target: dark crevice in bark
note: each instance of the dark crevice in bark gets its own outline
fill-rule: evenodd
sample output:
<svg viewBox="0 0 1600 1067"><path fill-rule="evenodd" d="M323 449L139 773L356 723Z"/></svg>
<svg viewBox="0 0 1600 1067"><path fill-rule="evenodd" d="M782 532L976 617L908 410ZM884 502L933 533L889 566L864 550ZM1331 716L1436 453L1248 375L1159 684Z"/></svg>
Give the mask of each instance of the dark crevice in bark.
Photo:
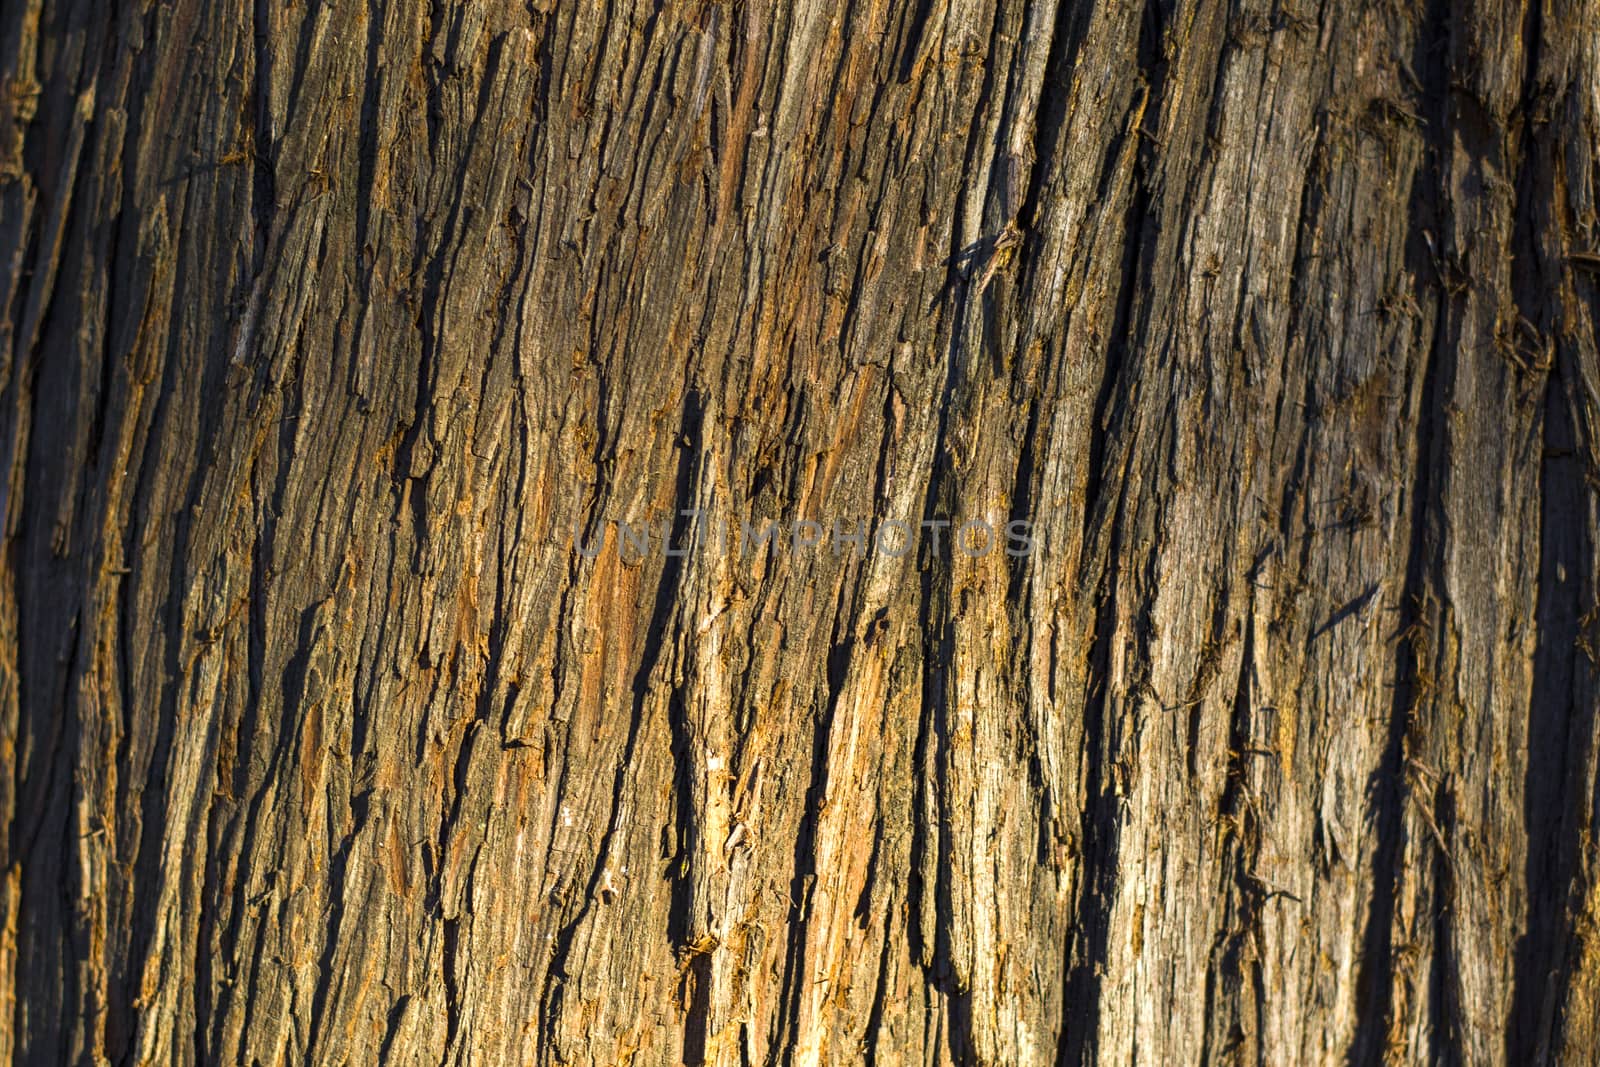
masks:
<svg viewBox="0 0 1600 1067"><path fill-rule="evenodd" d="M1293 397L1287 387L1279 390L1273 437L1284 435L1289 427L1298 424L1294 457L1285 478L1277 486L1284 503L1279 507L1275 543L1266 548L1256 564L1258 570L1268 557L1283 557L1291 544L1301 541L1298 573L1305 573L1312 540L1309 533L1299 538L1293 526L1297 515L1307 532L1312 524L1305 490L1311 462L1312 431L1317 417L1316 376L1306 373L1300 398ZM1285 336L1291 346L1302 336L1301 317L1308 295L1307 277L1314 261L1307 247L1308 236L1314 234L1326 202L1326 194L1320 183L1325 180L1328 116L1324 110L1317 116L1315 142L1301 192L1295 224L1295 245L1289 261L1292 267ZM1296 419L1287 406L1298 405L1299 413ZM1308 351L1311 347L1309 340L1301 343ZM1291 499L1297 506L1288 506Z"/></svg>
<svg viewBox="0 0 1600 1067"><path fill-rule="evenodd" d="M810 775L805 794L805 805L792 857L793 871L788 890L795 909L791 912L787 954L784 966L778 1026L792 1037L783 1043L782 1063L792 1065L800 1014L801 999L809 983L805 967L807 935L810 927L811 893L819 874L816 863L817 826L829 786L829 741L854 654L857 639L850 621L853 613L847 601L847 585L840 589L840 600L835 606L835 638L828 654L826 673L826 699L820 715L815 715L810 756Z"/></svg>
<svg viewBox="0 0 1600 1067"><path fill-rule="evenodd" d="M676 849L670 865L672 886L667 935L670 941L681 948L691 945L695 936L695 914L693 857L698 856L699 833L694 816L699 809L694 793L694 739L681 692L675 688L668 696L668 719L674 765L673 787Z"/></svg>
<svg viewBox="0 0 1600 1067"><path fill-rule="evenodd" d="M1103 494L1107 476L1107 447L1113 413L1126 410L1130 404L1128 373L1140 348L1134 335L1136 302L1146 282L1156 276L1154 272L1158 232L1147 175L1157 167L1157 144L1137 145L1121 246L1122 260L1105 360L1095 396L1085 470L1083 542L1089 545L1092 529L1105 523ZM1161 48L1165 22L1157 0L1146 0L1137 48L1140 81L1146 86L1145 111L1153 107L1158 115L1162 105L1167 64ZM1120 145L1106 151L1107 168L1100 192L1102 199L1114 193L1109 187L1111 162L1121 151ZM1127 128L1123 137L1144 137L1142 126Z"/></svg>
<svg viewBox="0 0 1600 1067"><path fill-rule="evenodd" d="M355 396L359 410L366 411L374 388L366 362L365 337L373 310L373 281L377 260L371 232L372 201L376 192L375 181L381 119L378 113L386 77L380 62L383 44L383 9L369 0L367 8L367 28L364 87L360 110L360 131L357 143L356 193L354 207L354 245L357 257L355 272L359 289L359 307L353 343L350 389Z"/></svg>
<svg viewBox="0 0 1600 1067"><path fill-rule="evenodd" d="M1037 444L1039 436L1040 400L1035 396L1026 403L1027 414L1016 464L1012 477L1011 504L1007 517L1007 529L1016 524L1031 524L1035 502L1034 484L1038 476ZM1028 559L1025 555L1007 555L1008 580L1006 600L1012 633L1027 633L1032 620ZM1007 550L1011 547L1006 530L996 530L993 535L995 544ZM1032 672L1024 671L1019 673L1025 685L1033 685ZM1022 526L1025 531L1032 527Z"/></svg>
<svg viewBox="0 0 1600 1067"><path fill-rule="evenodd" d="M90 402L89 429L85 437L84 453L88 465L84 480L84 492L89 492L95 484L97 474L104 471L110 459L110 442L105 437L105 429L115 399L113 385L118 367L116 340L117 314L124 287L114 265L119 262L124 216L120 213L98 227L104 234L103 258L99 266L104 289L98 327L100 345L98 372L92 365L85 370L93 376L94 385ZM77 511L80 524L92 543L99 543L103 554L107 549L104 543L90 532L87 523L91 516L86 507ZM92 240L94 229L92 220L85 219L83 225Z"/></svg>
<svg viewBox="0 0 1600 1067"><path fill-rule="evenodd" d="M14 334L13 373L19 386L19 396L30 397L38 366L45 354L40 344L50 314L56 302L58 279L67 224L74 205L85 211L90 206L81 204L78 190L81 160L90 118L81 111L78 101L93 98L96 86L93 76L80 72L69 112L72 117L59 163L60 169L42 226L37 232L32 253L32 269L22 306L20 326Z"/></svg>
<svg viewBox="0 0 1600 1067"><path fill-rule="evenodd" d="M923 926L938 894L937 878L930 887L926 872L931 847L936 847L940 835L938 818L929 818L939 804L939 795L930 773L935 759L934 746L938 744L934 711L937 701L943 698L942 679L937 666L937 656L941 653L938 630L929 606L934 584L931 572L924 566L920 569L919 632L918 649L922 674L921 697L912 755L913 784L910 851L911 859L907 890L909 917L907 931L911 957L927 972L934 964L936 934ZM930 831L935 843L930 847Z"/></svg>
<svg viewBox="0 0 1600 1067"><path fill-rule="evenodd" d="M1161 529L1160 517L1143 514L1143 503L1128 496L1126 481L1118 481L1116 497L1105 500L1109 529L1097 542L1102 545L1095 555L1100 567L1084 694L1083 748L1086 755L1080 819L1080 866L1067 960L1064 1003L1073 1013L1063 1020L1057 1062L1068 1066L1092 1062L1099 1057L1102 977L1112 959L1111 928L1112 909L1119 894L1123 827L1131 806L1129 777L1139 761L1140 705L1157 700L1151 684L1152 643L1156 640L1152 622L1159 552L1155 543L1146 543L1140 555L1128 562L1125 540L1128 529ZM1112 689L1114 641L1129 644L1124 684ZM1140 454L1136 427L1119 428L1117 446L1126 457ZM1170 452L1169 432L1165 430L1144 455L1161 455ZM1123 595L1129 598L1124 615Z"/></svg>
<svg viewBox="0 0 1600 1067"><path fill-rule="evenodd" d="M1072 70L1078 54L1083 25L1073 15L1081 13L1087 18L1088 10L1068 0L1061 0L1055 15L1038 99L1033 117L1033 144L1038 157L1031 170L1021 204L1017 206L1016 217L1029 239L1028 252L1037 254L1034 226L1038 223L1041 198L1049 179L1059 171L1059 155L1065 135Z"/></svg>
<svg viewBox="0 0 1600 1067"><path fill-rule="evenodd" d="M216 974L218 960L212 946L220 943L219 909L226 880L223 873L224 855L219 847L224 839L231 805L214 798L204 816L204 853L195 859L202 867L201 889L197 896L199 916L193 950L193 967L196 974ZM213 1063L217 1057L210 1049L218 1036L210 1026L217 993L205 982L195 986L194 1022L190 1036L195 1064ZM224 768L219 739L214 788L221 797L227 797L227 787L222 778Z"/></svg>
<svg viewBox="0 0 1600 1067"><path fill-rule="evenodd" d="M1261 1001L1264 996L1259 966L1252 949L1265 935L1261 917L1269 892L1255 871L1261 848L1261 815L1250 786L1253 759L1277 759L1279 754L1257 747L1256 711L1271 717L1273 708L1255 709L1251 696L1255 643L1253 618L1245 617L1243 645L1230 722L1226 783L1217 808L1227 842L1221 850L1219 878L1225 898L1226 927L1217 931L1209 955L1205 991L1209 1023L1202 1048L1201 1063L1213 1063L1219 1057L1234 1063L1249 1059L1265 1066L1264 1051L1259 1043ZM1243 1016L1247 1009L1255 1011L1253 1019Z"/></svg>
<svg viewBox="0 0 1600 1067"><path fill-rule="evenodd" d="M669 555L664 558L638 668L631 686L632 703L627 736L615 767L606 822L585 887L583 899L575 913L557 929L539 1007L539 1029L545 1038L541 1062L550 1063L557 1047L556 1028L563 1002L561 987L570 976L566 966L579 931L593 908L618 826L615 816L629 785L640 734L646 717L652 678L661 660L673 617L680 610L679 599L682 582L682 556ZM701 446L702 397L692 389L684 398L678 436L691 443L679 453L673 513L681 518L681 509L691 503L697 459ZM685 928L688 878L680 871L674 884L667 928L674 931ZM681 759L675 759L675 784L678 818L686 818L686 787ZM675 732L680 716L668 715ZM675 870L683 860L681 853L673 857ZM684 830L679 826L680 850Z"/></svg>
<svg viewBox="0 0 1600 1067"><path fill-rule="evenodd" d="M1118 603L1124 578L1117 561L1121 556L1125 521L1125 465L1112 461L1112 441L1135 431L1131 423L1122 424L1131 403L1129 374L1139 349L1137 300L1156 253L1152 201L1144 174L1155 164L1156 145L1140 145L1134 166L1122 244L1122 261L1109 342L1093 406L1084 489L1083 555L1078 569L1080 583L1096 567L1101 567L1084 696L1083 750L1089 754L1085 767L1075 908L1065 961L1063 1008L1056 1053L1058 1067L1078 1067L1098 1057L1101 971L1109 949L1110 906L1116 891L1117 856L1120 848L1119 805L1110 768L1113 696L1110 689L1112 647L1118 628ZM1140 76L1149 87L1146 107L1162 107L1165 65L1162 46L1165 20L1155 0L1145 3L1137 49ZM1104 532L1104 554L1093 550ZM1141 130L1129 128L1124 136L1141 137ZM1121 697L1138 700L1136 687ZM1120 443L1131 454L1132 440Z"/></svg>
<svg viewBox="0 0 1600 1067"><path fill-rule="evenodd" d="M390 1008L386 1016L384 1036L379 1046L378 1061L385 1064L391 1062L390 1057L395 1050L395 1046L401 1032L400 1028L412 1000L412 994L401 994Z"/></svg>
<svg viewBox="0 0 1600 1067"><path fill-rule="evenodd" d="M293 36L293 55L288 90L284 96L284 107L283 112L284 128L279 131L287 138L295 114L300 111L314 43L319 25L319 19L313 14L298 21L299 29ZM268 14L265 21L268 26L267 37L273 44L282 45L291 34L284 32L281 36L272 34L270 27L271 19ZM258 18L262 14L270 0L255 0ZM271 85L271 67L265 69L267 85Z"/></svg>
<svg viewBox="0 0 1600 1067"><path fill-rule="evenodd" d="M1110 903L1115 893L1115 866L1120 834L1107 761L1109 738L1111 644L1117 632L1117 604L1122 576L1114 564L1108 564L1098 594L1084 704L1083 746L1086 753L1083 795L1086 803L1079 815L1080 833L1079 874L1065 965L1064 1017L1061 1021L1056 1061L1059 1067L1081 1067L1096 1061L1100 1015L1100 968L1108 948ZM1112 521L1110 559L1116 559L1123 519L1120 506Z"/></svg>
<svg viewBox="0 0 1600 1067"><path fill-rule="evenodd" d="M1407 947L1394 944L1397 902L1405 869L1407 806L1427 801L1414 797L1411 785L1417 715L1430 698L1428 678L1433 650L1428 637L1440 611L1432 587L1439 568L1439 475L1450 373L1448 344L1451 299L1432 235L1440 232L1437 199L1445 184L1439 152L1446 150L1451 76L1448 60L1440 54L1449 40L1449 17L1444 0L1429 0L1425 20L1414 47L1412 67L1424 71L1425 97L1437 104L1428 118L1427 155L1413 182L1405 259L1411 278L1434 278L1434 319L1426 355L1418 372L1420 393L1410 486L1409 540L1395 644L1395 684L1384 751L1368 782L1368 804L1376 841L1371 862L1376 875L1362 940L1357 986L1364 1023L1357 1031L1347 1055L1351 1064L1373 1062L1386 1054L1391 1031L1407 1022L1396 1018L1395 988Z"/></svg>
<svg viewBox="0 0 1600 1067"><path fill-rule="evenodd" d="M694 817L701 807L696 801L694 785L694 735L682 690L675 681L667 701L667 716L673 756L674 813L677 851L671 862L672 886L667 924L668 938L682 952L692 952L696 929L694 882L696 857L705 855L708 848ZM683 512L693 506L698 463L703 445L703 400L696 390L687 395L679 431L680 453L677 474L674 515L666 545L682 548L697 537L695 520ZM697 1031L703 1055L705 1030L706 990L710 972L698 970L702 955L696 954L690 959L695 988L686 1025L685 1050L686 1063ZM672 591L666 606L675 610L683 585L684 556L668 554L663 568L662 589ZM672 613L661 614L661 603L647 639L646 663L659 660L672 623ZM692 548L704 552L706 547L695 542Z"/></svg>
<svg viewBox="0 0 1600 1067"><path fill-rule="evenodd" d="M66 586L62 563L51 549L48 516L56 510L61 487L29 471L29 460L54 448L59 427L40 422L50 379L37 345L44 309L51 307L56 270L52 249L72 193L73 151L69 150L56 198L42 228L19 238L16 265L32 264L14 275L12 293L22 319L19 332L9 314L3 339L12 345L0 367L0 394L7 402L0 484L14 495L0 501L0 529L5 555L3 575L15 606L11 651L16 673L3 681L14 706L16 739L0 734L7 756L14 811L7 827L5 861L19 876L16 905L31 921L19 925L12 946L17 974L37 974L37 986L16 997L6 1030L29 1038L19 1049L40 1059L67 1059L65 1029L77 978L69 924L58 888L70 869L60 851L70 826L65 777L71 773L63 752L75 704L71 687L76 667L78 614L62 594ZM29 1031L29 1010L39 1021ZM0 720L0 731L13 725Z"/></svg>
<svg viewBox="0 0 1600 1067"><path fill-rule="evenodd" d="M1559 355L1545 386L1543 458L1541 476L1541 554L1537 604L1533 616L1537 630L1528 725L1528 761L1524 774L1523 827L1529 841L1524 873L1530 890L1527 926L1518 943L1512 1032L1508 1033L1507 1056L1512 1062L1547 1063L1556 978L1573 937L1567 894L1571 876L1569 810L1580 798L1567 796L1573 766L1587 756L1581 743L1588 714L1579 700L1583 687L1574 653L1582 639L1580 598L1594 585L1585 562L1592 548L1577 539L1585 503L1583 463L1577 458L1578 441L1566 406L1567 387Z"/></svg>
<svg viewBox="0 0 1600 1067"><path fill-rule="evenodd" d="M970 995L960 987L952 960L948 927L953 859L946 806L951 801L948 764L951 735L947 671L954 652L951 618L951 575L948 563L927 537L919 553L918 629L922 667L921 706L913 766L915 780L911 875L909 890L913 920L909 925L913 953L920 962L929 985L943 1001L939 1029L948 1036L951 1054L959 1060L964 1055L970 1029ZM962 349L971 292L959 272L959 249L950 261L947 285L951 307L934 445L934 460L923 501L922 523L941 521L951 514L952 493L951 419L962 417L959 399L965 389ZM952 227L952 242L959 242L958 232ZM975 150L975 142L969 142L968 154ZM933 929L923 927L931 918Z"/></svg>
<svg viewBox="0 0 1600 1067"><path fill-rule="evenodd" d="M1175 712L1188 710L1188 721L1185 733L1187 767L1196 781L1201 780L1202 770L1200 763L1200 737L1206 705L1206 692L1221 674L1225 647L1230 641L1227 631L1229 604L1227 591L1225 587L1212 590L1209 626L1204 645L1200 649L1192 689L1186 698L1168 710ZM1243 655L1248 663L1253 636L1250 632L1251 618L1247 615L1243 623L1245 631L1245 647ZM1252 587L1258 579L1261 562L1258 558L1247 573L1247 581Z"/></svg>
<svg viewBox="0 0 1600 1067"><path fill-rule="evenodd" d="M884 1047L892 1063L897 1047L888 1039L894 1036L884 1033L884 1012L889 993L889 984L891 972L891 951L894 945L894 936L884 936L882 948L879 954L876 982L873 992L865 1030L867 1041L863 1056L864 1067L877 1067L880 1044ZM875 854L881 840L881 833L874 843Z"/></svg>
<svg viewBox="0 0 1600 1067"><path fill-rule="evenodd" d="M966 215L965 201L974 191L981 192L979 229L985 227L989 221L988 205L996 194L992 169L986 187L977 191L975 181L967 180L962 183L954 200L957 214L951 225L952 246L951 263L965 263L967 270L962 274L963 293L958 314L952 315L952 336L951 357L962 356L965 364L974 354L960 351L965 345L966 314L973 310L968 306L973 296L982 297L981 289L974 293L973 276L979 267L994 254L999 234L979 234L965 247L961 247L962 223ZM974 119L965 139L962 174L973 175L984 153L987 131L981 117L988 109L997 106L1004 107L1010 95L1010 84L1000 85L1003 73L998 63L984 63L982 82L974 108ZM994 42L1002 31L1003 10L998 7L992 12L987 29L988 54L994 55ZM990 146L1000 156L1005 123L999 123L993 135L997 143Z"/></svg>
<svg viewBox="0 0 1600 1067"><path fill-rule="evenodd" d="M708 1021L711 1009L712 959L709 954L700 953L693 956L688 962L688 979L691 991L685 1013L682 1061L684 1067L699 1067L705 1062Z"/></svg>
<svg viewBox="0 0 1600 1067"><path fill-rule="evenodd" d="M192 584L205 578L191 571L197 561L191 547L204 533L199 516L211 449L212 424L220 422L219 405L209 402L221 392L212 386L222 372L222 360L205 359L198 384L191 385L201 399L199 424L192 440L193 462L180 498L184 506L171 518L174 562L166 594L160 603L165 615L164 681L153 722L129 722L130 736L152 736L145 788L138 802L141 830L127 876L130 897L156 903L164 879L162 853L165 843L161 828L166 824L173 741L185 689L196 684L192 669L196 658L215 637L210 633L195 634L198 647L188 647L180 635L194 632L193 621L186 617L186 595ZM176 377L187 363L181 352L169 350L164 361L165 382L157 412L151 416L152 435L166 428L164 420L179 420L185 414L166 403L177 392ZM134 913L128 935L131 978L146 964L152 943L154 915ZM188 287L200 287L179 270L174 285L174 305L181 307ZM141 488L154 485L155 469L141 470ZM202 818L210 805L210 795L197 802ZM217 717L210 722L213 738L222 724ZM147 463L159 459L151 449L145 455ZM129 1036L137 1035L138 1025L130 1022ZM135 1051L130 1043L124 1054L131 1057ZM210 775L200 775L200 781L210 781Z"/></svg>
<svg viewBox="0 0 1600 1067"><path fill-rule="evenodd" d="M456 972L461 957L460 936L461 920L457 917L445 917L441 924L442 949L441 960L441 976L444 988L444 1001L446 1016L445 1053L448 1058L451 1049L455 1048L461 1034L463 999L458 976Z"/></svg>
<svg viewBox="0 0 1600 1067"><path fill-rule="evenodd" d="M872 840L869 850L866 871L862 887L857 896L857 902L851 917L864 928L869 925L874 913L872 907L874 892L878 887L884 842L884 832L881 824L874 824ZM880 805L883 798L879 796L874 799ZM873 639L868 638L869 645Z"/></svg>
<svg viewBox="0 0 1600 1067"><path fill-rule="evenodd" d="M72 948L70 920L61 906L62 896L51 890L69 877L70 861L63 847L72 831L68 802L72 791L65 772L75 747L65 715L53 722L40 722L46 708L74 709L72 686L77 667L79 614L75 611L62 617L57 656L63 670L51 679L46 671L30 669L42 661L25 659L22 638L28 627L18 629L18 677L14 680L24 721L18 727L31 730L33 743L27 764L19 760L16 792L19 812L29 817L13 822L9 855L28 875L20 884L20 905L34 920L20 931L16 952L18 971L29 967L41 976L36 986L26 991L35 999L32 1011L48 1013L35 1028L28 1052L41 1061L67 1058L67 1033L81 963ZM23 590L34 583L25 581L17 583L18 618L29 619L32 599ZM49 618L49 606L41 596L39 617ZM17 998L19 1012L26 1005L22 997ZM52 683L60 687L55 694L47 691ZM27 1016L17 1016L14 1021L21 1024Z"/></svg>
<svg viewBox="0 0 1600 1067"><path fill-rule="evenodd" d="M1377 877L1362 939L1363 947L1356 991L1365 1006L1361 1014L1366 1024L1358 1030L1348 1056L1351 1065L1377 1062L1384 1053L1388 1039L1386 1027L1394 1025L1394 987L1398 977L1393 925L1400 880L1404 877L1405 811L1412 799L1409 785L1412 737L1418 706L1428 699L1424 662L1431 654L1423 630L1437 608L1432 599L1430 578L1437 551L1430 516L1435 512L1437 488L1434 484L1435 428L1444 411L1439 377L1448 297L1440 293L1430 351L1422 372L1422 399L1411 484L1410 548L1396 634L1395 686L1383 756L1368 781L1368 802L1376 837L1372 863Z"/></svg>
<svg viewBox="0 0 1600 1067"><path fill-rule="evenodd" d="M276 186L275 165L278 147L271 135L269 92L271 73L270 59L273 41L270 29L269 7L274 0L253 0L253 22L254 66L245 107L245 117L251 142L252 191L251 208L256 231L257 260L253 273L258 277L266 268L266 254L276 208Z"/></svg>
<svg viewBox="0 0 1600 1067"><path fill-rule="evenodd" d="M1449 1067L1469 1063L1464 1048L1463 1007L1460 985L1460 961L1454 947L1452 899L1456 890L1453 861L1445 846L1456 835L1455 804L1447 778L1435 783L1426 800L1433 822L1444 838L1434 842L1431 858L1431 877L1437 901L1433 918L1435 942L1434 959L1430 974L1429 996L1435 1042L1436 1062Z"/></svg>
<svg viewBox="0 0 1600 1067"><path fill-rule="evenodd" d="M1094 403L1089 439L1084 492L1083 544L1090 545L1093 531L1107 521L1105 510L1112 504L1105 496L1108 477L1117 477L1121 472L1107 471L1107 452L1113 414L1124 411L1131 384L1125 379L1137 353L1135 307L1141 277L1146 276L1156 252L1156 241L1146 235L1151 223L1151 203L1143 177L1136 172L1128 209L1119 288L1110 337ZM1087 566L1089 558L1086 552L1082 566Z"/></svg>
<svg viewBox="0 0 1600 1067"><path fill-rule="evenodd" d="M1364 1005L1364 1026L1358 1030L1348 1056L1351 1064L1371 1063L1383 1056L1390 1026L1400 1025L1394 1016L1394 994L1401 947L1393 944L1395 913L1400 882L1405 875L1406 807L1417 802L1410 787L1416 717L1431 695L1426 678L1432 651L1425 636L1439 609L1433 595L1432 576L1437 573L1439 546L1433 518L1439 507L1437 478L1440 422L1445 416L1448 295L1439 291L1429 352L1421 370L1421 397L1411 482L1410 542L1396 638L1395 685L1384 753L1368 784L1368 801L1376 836L1373 870L1393 874L1376 878L1364 935L1356 990ZM1421 232L1412 233L1408 254L1414 277L1432 270ZM1426 191L1438 181L1430 166L1419 179L1412 218L1427 218Z"/></svg>
<svg viewBox="0 0 1600 1067"><path fill-rule="evenodd" d="M250 854L267 794L265 782L251 790L255 760L253 741L263 730L263 709L268 693L266 676L268 619L266 610L269 594L268 562L275 539L275 514L266 508L251 561L250 596L246 624L246 672L249 697L237 727L232 780L225 788L233 804L224 830L218 839L225 853ZM241 956L242 924L247 913L249 880L240 876L233 881L228 910L229 924L218 933L220 944ZM231 967L221 970L234 980L223 984L215 1003L216 1026L220 1028L227 1009L242 987L237 971ZM220 1043L222 1036L219 1030L213 1032L213 1041Z"/></svg>
<svg viewBox="0 0 1600 1067"><path fill-rule="evenodd" d="M1580 940L1573 892L1582 848L1582 785L1591 756L1595 722L1592 653L1585 636L1596 580L1591 564L1595 548L1585 533L1584 516L1590 501L1582 456L1593 449L1574 419L1570 399L1582 385L1571 381L1567 341L1550 339L1559 331L1560 306L1550 295L1560 286L1564 263L1551 263L1543 253L1543 227L1563 221L1555 167L1561 147L1548 117L1533 111L1541 98L1538 75L1543 29L1543 9L1531 3L1525 16L1526 68L1520 113L1524 157L1519 179L1515 255L1532 269L1518 271L1514 287L1520 327L1534 335L1533 371L1543 370L1543 430L1540 469L1540 562L1532 624L1536 627L1528 726L1528 756L1524 779L1523 826L1527 841L1523 875L1529 891L1526 925L1515 946L1514 989L1505 1049L1508 1062L1552 1063L1562 980L1569 964L1569 947ZM1548 368L1538 363L1553 347L1556 355Z"/></svg>
<svg viewBox="0 0 1600 1067"><path fill-rule="evenodd" d="M399 450L398 472L410 479L414 546L413 568L421 575L432 543L431 517L425 506L428 475L437 461L433 428L440 367L438 347L445 339L443 318L449 271L462 251L465 224L472 207L464 196L451 197L449 213L437 244L431 244L428 232L433 223L432 217L420 214L416 220L416 249L432 248L421 278L420 305L416 321L420 357L416 372L414 403L406 424L408 430ZM503 38L491 44L469 129L463 132L470 143L484 116L500 62L504 44ZM436 71L429 69L427 113L431 123L443 117L439 114L441 84ZM452 189L465 191L471 154L464 153L455 171ZM437 41L444 10L435 10L432 39ZM430 130L429 145L437 147L437 130ZM434 66L444 65L434 50Z"/></svg>
<svg viewBox="0 0 1600 1067"><path fill-rule="evenodd" d="M336 968L340 948L343 942L339 935L347 909L345 898L349 887L349 862L352 847L356 839L366 827L370 797L352 797L350 829L343 835L327 861L329 888L327 913L321 918L326 931L323 949L318 958L309 1019L307 1046L308 1056L314 1059L330 1025L331 1016L327 1009L336 981L342 977ZM316 803L330 803L325 798L318 798ZM447 996L447 1007L453 1007L452 999ZM446 971L449 966L447 940ZM454 992L448 985L447 992Z"/></svg>
<svg viewBox="0 0 1600 1067"><path fill-rule="evenodd" d="M902 84L908 83L924 41L928 22L934 8L934 0L916 0L915 7L911 9L906 37L901 48L898 81Z"/></svg>

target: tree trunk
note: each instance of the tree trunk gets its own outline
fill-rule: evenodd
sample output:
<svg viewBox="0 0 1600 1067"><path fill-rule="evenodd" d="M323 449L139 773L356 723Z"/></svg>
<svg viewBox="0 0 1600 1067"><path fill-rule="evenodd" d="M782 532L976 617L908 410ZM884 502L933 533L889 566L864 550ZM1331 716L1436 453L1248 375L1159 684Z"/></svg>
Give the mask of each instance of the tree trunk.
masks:
<svg viewBox="0 0 1600 1067"><path fill-rule="evenodd" d="M10 0L0 14L0 811L0 1058L22 1063L922 1064L1592 1062L1600 1043L1600 856L1595 849L1600 548L1600 0L1231 0L788 1Z"/></svg>

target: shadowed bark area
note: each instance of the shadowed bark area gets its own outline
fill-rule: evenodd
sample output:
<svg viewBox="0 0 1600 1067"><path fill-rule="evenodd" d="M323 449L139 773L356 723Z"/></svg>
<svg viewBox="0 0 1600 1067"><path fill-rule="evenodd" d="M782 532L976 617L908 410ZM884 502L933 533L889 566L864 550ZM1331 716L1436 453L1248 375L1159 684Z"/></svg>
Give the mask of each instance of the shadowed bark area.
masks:
<svg viewBox="0 0 1600 1067"><path fill-rule="evenodd" d="M893 1064L1580 1063L1600 1049L1600 855L1596 849L1600 402L1600 0L612 0L9 1L0 11L0 1000L0 1058L22 1063ZM1033 553L963 552L960 527L1031 522ZM892 522L919 536L903 554L873 539ZM777 543L740 552L736 535L772 522Z"/></svg>

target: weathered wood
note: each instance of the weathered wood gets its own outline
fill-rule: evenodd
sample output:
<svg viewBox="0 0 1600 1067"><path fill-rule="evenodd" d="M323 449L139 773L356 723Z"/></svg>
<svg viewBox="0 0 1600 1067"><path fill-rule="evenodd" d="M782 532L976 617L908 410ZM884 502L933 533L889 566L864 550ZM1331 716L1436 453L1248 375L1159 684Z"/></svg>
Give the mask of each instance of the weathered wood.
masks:
<svg viewBox="0 0 1600 1067"><path fill-rule="evenodd" d="M974 0L970 3L487 2L14 0L0 12L0 775L0 1056L27 1063L1578 1063L1600 1049L1600 858L1595 850L1600 241L1600 2ZM938 547L855 553L831 526L1031 521L1032 555ZM741 553L696 537L686 508L728 525L817 521L821 546ZM657 522L650 552L629 551L614 524Z"/></svg>

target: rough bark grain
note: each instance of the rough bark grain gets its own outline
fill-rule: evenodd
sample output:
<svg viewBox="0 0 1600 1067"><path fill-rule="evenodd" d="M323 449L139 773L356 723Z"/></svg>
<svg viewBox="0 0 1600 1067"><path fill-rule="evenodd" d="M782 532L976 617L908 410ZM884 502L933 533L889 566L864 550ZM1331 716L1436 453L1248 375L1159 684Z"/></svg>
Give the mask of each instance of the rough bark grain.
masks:
<svg viewBox="0 0 1600 1067"><path fill-rule="evenodd" d="M1600 0L612 0L158 0L10 0L0 11L0 915L0 1058L20 1063L921 1064L1595 1062L1600 1043L1600 854L1595 846L1600 547ZM686 508L733 522L1033 521L1035 553L795 551L742 556L696 540ZM629 553L614 524L666 521L690 554Z"/></svg>

